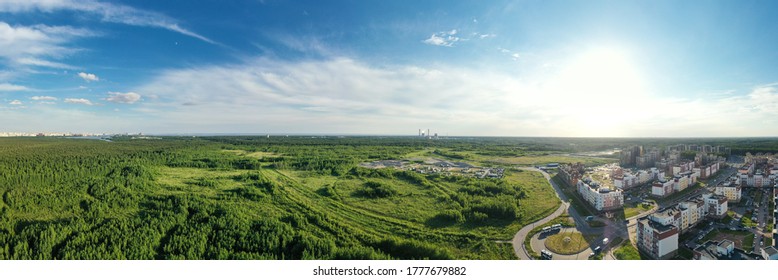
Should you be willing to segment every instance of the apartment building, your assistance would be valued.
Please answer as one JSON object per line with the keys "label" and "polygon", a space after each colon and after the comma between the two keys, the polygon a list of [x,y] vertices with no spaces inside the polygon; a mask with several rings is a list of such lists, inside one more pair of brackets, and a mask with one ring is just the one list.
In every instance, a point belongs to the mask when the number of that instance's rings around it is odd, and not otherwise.
{"label": "apartment building", "polygon": [[558,176],[565,182],[570,186],[577,186],[578,180],[580,180],[583,175],[585,171],[583,163],[575,163],[573,164],[563,164],[558,167]]}
{"label": "apartment building", "polygon": [[602,186],[597,182],[590,179],[592,178],[583,178],[577,182],[577,191],[585,201],[586,201],[598,211],[606,211],[618,209],[623,207],[623,192],[619,189],[612,190]]}
{"label": "apartment building", "polygon": [[[683,233],[701,222],[707,217],[716,218],[721,218],[726,214],[727,208],[727,199],[723,196],[711,194],[705,194],[685,200],[674,206],[663,209],[638,220],[637,240],[638,244],[638,248],[654,258],[658,259],[671,258],[666,254],[673,254],[678,247],[678,234]],[[707,256],[703,249],[698,257],[703,259]]]}
{"label": "apartment building", "polygon": [[663,224],[645,217],[638,219],[637,223],[636,238],[638,249],[642,251],[646,254],[655,259],[669,259],[676,255],[678,248],[679,233],[678,228],[671,224]]}
{"label": "apartment building", "polygon": [[674,187],[675,181],[668,178],[661,178],[653,183],[652,186],[652,190],[651,194],[654,196],[663,197],[667,196],[673,193],[674,191]]}
{"label": "apartment building", "polygon": [[728,205],[727,198],[724,196],[712,194],[704,194],[702,196],[705,202],[707,209],[707,215],[716,218],[723,218],[728,210]]}
{"label": "apartment building", "polygon": [[715,187],[714,192],[715,194],[720,195],[726,197],[729,202],[737,202],[741,200],[742,194],[742,188],[739,184],[735,184],[734,182],[729,181]]}

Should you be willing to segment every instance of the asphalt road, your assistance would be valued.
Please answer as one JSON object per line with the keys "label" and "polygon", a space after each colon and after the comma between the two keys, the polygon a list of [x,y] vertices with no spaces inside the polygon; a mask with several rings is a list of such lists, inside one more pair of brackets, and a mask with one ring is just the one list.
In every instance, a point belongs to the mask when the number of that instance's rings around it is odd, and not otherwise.
{"label": "asphalt road", "polygon": [[523,243],[530,231],[539,225],[546,223],[563,214],[569,205],[565,196],[551,179],[548,173],[532,168],[521,168],[522,170],[540,172],[543,174],[546,179],[552,186],[555,190],[558,198],[560,199],[562,203],[556,211],[542,219],[521,228],[516,234],[512,240],[514,250],[519,259],[528,260],[532,259],[524,247]]}
{"label": "asphalt road", "polygon": [[[597,217],[597,220],[605,223],[605,226],[596,228],[590,227],[583,217],[576,211],[574,207],[569,207],[568,199],[556,183],[552,181],[550,175],[544,171],[533,168],[519,168],[526,171],[540,172],[552,186],[556,192],[557,197],[561,200],[562,204],[554,213],[536,222],[524,227],[517,232],[512,241],[516,255],[521,259],[531,259],[523,245],[523,243],[530,231],[536,227],[545,223],[561,215],[566,210],[571,217],[575,220],[576,230],[587,235],[600,235],[599,241],[606,237],[613,241],[616,236],[625,239],[629,239],[628,228],[623,222],[614,222],[610,220]],[[607,248],[601,241],[590,245],[593,247],[602,246],[606,252],[606,256],[610,253]],[[635,218],[636,219],[654,212],[656,208],[650,211],[630,219],[634,222]],[[534,251],[539,252],[542,248],[537,250],[533,247]],[[591,253],[591,248],[587,249]],[[588,259],[588,252],[586,256]]]}

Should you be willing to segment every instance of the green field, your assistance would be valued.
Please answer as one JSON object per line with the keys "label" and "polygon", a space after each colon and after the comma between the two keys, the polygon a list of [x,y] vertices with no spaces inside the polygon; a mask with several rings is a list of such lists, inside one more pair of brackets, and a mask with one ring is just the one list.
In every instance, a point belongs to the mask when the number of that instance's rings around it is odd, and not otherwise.
{"label": "green field", "polygon": [[545,244],[548,249],[553,252],[558,254],[567,255],[578,253],[584,250],[589,247],[589,244],[582,234],[578,232],[568,232],[566,233],[560,233],[550,236],[545,240]]}
{"label": "green field", "polygon": [[641,258],[638,249],[633,245],[629,242],[624,242],[621,246],[617,248],[614,252],[616,259],[621,260],[640,260]]}
{"label": "green field", "polygon": [[625,203],[623,208],[624,218],[630,218],[641,214],[642,213],[649,211],[653,207],[643,204],[629,203]]}
{"label": "green field", "polygon": [[[156,140],[132,140],[128,138],[114,138],[112,142],[94,140],[43,138],[0,138],[0,259],[516,259],[511,244],[507,243],[520,228],[553,212],[560,204],[549,184],[539,172],[522,171],[508,167],[501,179],[481,179],[458,175],[426,174],[389,168],[373,169],[358,167],[359,163],[377,160],[423,157],[447,158],[476,153],[491,146],[475,145],[470,141],[431,142],[417,139],[321,138],[292,137],[288,138],[232,137],[181,138],[170,137]],[[508,145],[500,139],[501,144],[487,150],[529,149],[519,142]],[[483,166],[488,155],[466,161]]]}

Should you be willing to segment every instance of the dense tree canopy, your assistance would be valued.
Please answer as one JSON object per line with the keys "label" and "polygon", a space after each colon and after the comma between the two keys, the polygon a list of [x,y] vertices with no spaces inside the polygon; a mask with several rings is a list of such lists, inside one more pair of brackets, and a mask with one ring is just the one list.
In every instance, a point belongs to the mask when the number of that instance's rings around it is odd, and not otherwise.
{"label": "dense tree canopy", "polygon": [[[521,216],[522,187],[499,180],[483,180],[431,177],[409,171],[357,168],[359,162],[383,159],[399,159],[410,153],[431,149],[448,148],[436,154],[456,157],[457,152],[485,144],[471,141],[444,143],[413,139],[386,140],[371,138],[338,139],[293,137],[287,138],[216,137],[212,138],[166,138],[159,140],[134,140],[118,137],[111,141],[41,138],[20,138],[0,139],[0,259],[393,259],[511,258],[512,248],[484,241],[495,237],[461,229],[492,222],[515,223]],[[417,217],[384,215],[343,202],[362,198],[380,201],[426,197],[436,198],[449,209],[428,208],[430,220],[435,216],[448,222],[450,227],[440,227]],[[305,178],[330,178],[335,183],[314,187],[300,183]],[[341,190],[351,182],[362,182],[351,191]],[[520,151],[522,147],[512,146],[511,150]]]}

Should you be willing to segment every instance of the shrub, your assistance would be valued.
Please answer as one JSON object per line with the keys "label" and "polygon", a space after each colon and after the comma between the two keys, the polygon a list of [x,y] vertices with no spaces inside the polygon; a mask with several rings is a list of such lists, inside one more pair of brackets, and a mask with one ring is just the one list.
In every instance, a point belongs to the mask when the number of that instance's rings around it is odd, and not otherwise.
{"label": "shrub", "polygon": [[374,181],[367,181],[362,189],[358,190],[356,194],[360,196],[372,198],[385,198],[395,196],[398,192],[390,186],[386,184],[380,182]]}

